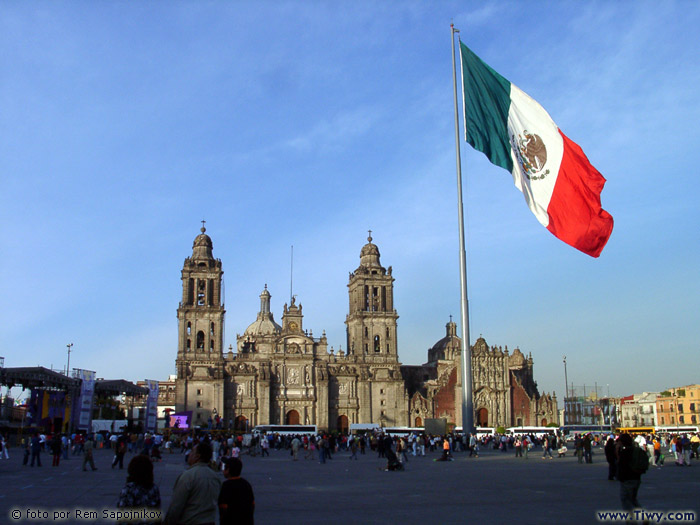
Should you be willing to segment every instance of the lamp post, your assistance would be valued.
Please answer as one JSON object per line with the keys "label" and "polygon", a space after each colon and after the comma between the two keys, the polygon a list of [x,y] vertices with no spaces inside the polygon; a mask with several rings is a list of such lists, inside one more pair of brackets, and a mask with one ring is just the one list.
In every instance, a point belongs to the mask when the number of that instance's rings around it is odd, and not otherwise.
{"label": "lamp post", "polygon": [[67,357],[68,357],[67,361],[66,376],[70,376],[70,355],[72,347],[74,346],[73,343],[66,344],[67,348]]}
{"label": "lamp post", "polygon": [[567,423],[567,418],[566,401],[569,396],[568,389],[568,385],[567,366],[566,357],[564,354],[563,359],[564,368],[565,376],[565,386],[564,409],[564,425],[568,424]]}

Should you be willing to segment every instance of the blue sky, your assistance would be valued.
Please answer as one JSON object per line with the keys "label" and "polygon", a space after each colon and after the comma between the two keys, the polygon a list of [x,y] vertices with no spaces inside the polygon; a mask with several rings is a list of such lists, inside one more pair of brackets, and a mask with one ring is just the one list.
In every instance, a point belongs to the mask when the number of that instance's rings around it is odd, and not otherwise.
{"label": "blue sky", "polygon": [[7,366],[66,366],[66,343],[74,343],[70,366],[95,370],[104,378],[164,379],[175,370],[180,270],[204,219],[225,272],[226,347],[256,318],[261,290],[267,283],[277,320],[289,298],[290,246],[294,245],[294,292],[304,307],[305,325],[318,337],[325,328],[331,346],[344,346],[348,272],[355,270],[369,228],[387,266],[392,265],[399,322],[399,357],[404,364],[422,364],[452,315],[459,319],[459,280],[454,130],[449,22],[453,20],[464,41],[486,62],[541,103],[607,179],[601,202],[616,220],[612,236],[600,259],[590,258],[556,239],[535,220],[508,174],[462,143],[472,340],[482,334],[489,343],[532,352],[539,389],[561,395],[564,389],[563,355],[567,355],[569,383],[606,386],[614,396],[700,382],[697,360],[700,331],[700,219],[697,163],[700,5],[694,2],[295,2],[5,2],[0,5],[0,285],[0,352]]}

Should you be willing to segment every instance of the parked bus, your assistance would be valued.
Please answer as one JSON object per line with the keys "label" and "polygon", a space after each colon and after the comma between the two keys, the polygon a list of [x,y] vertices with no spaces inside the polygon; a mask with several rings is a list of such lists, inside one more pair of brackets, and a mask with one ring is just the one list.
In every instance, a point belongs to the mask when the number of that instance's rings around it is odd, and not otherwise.
{"label": "parked bus", "polygon": [[534,435],[539,438],[547,434],[554,435],[558,429],[555,427],[531,426],[514,426],[506,429],[506,434]]}
{"label": "parked bus", "polygon": [[572,434],[574,435],[584,433],[609,433],[612,431],[610,425],[592,425],[575,424],[571,425],[564,425],[559,428],[560,432],[565,436]]}
{"label": "parked bus", "polygon": [[411,434],[424,434],[424,427],[388,427],[383,429],[384,433],[390,436],[401,436],[405,437]]}
{"label": "parked bus", "polygon": [[650,434],[655,434],[655,427],[621,427],[617,429],[617,432],[621,434],[623,433],[627,433],[631,435],[637,435],[641,434],[645,435]]}
{"label": "parked bus", "polygon": [[[476,439],[482,439],[483,437],[492,435],[496,432],[494,427],[476,427]],[[455,427],[454,432],[457,434],[461,434],[463,429],[460,427]]]}
{"label": "parked bus", "polygon": [[371,434],[376,433],[381,431],[381,426],[376,423],[352,423],[349,428],[350,434],[367,433]]}
{"label": "parked bus", "polygon": [[252,431],[253,434],[265,434],[274,433],[282,435],[315,435],[318,433],[318,429],[316,425],[259,425],[254,427]]}
{"label": "parked bus", "polygon": [[692,433],[696,433],[700,432],[700,427],[691,425],[679,425],[675,426],[657,426],[654,431],[658,434],[677,434]]}

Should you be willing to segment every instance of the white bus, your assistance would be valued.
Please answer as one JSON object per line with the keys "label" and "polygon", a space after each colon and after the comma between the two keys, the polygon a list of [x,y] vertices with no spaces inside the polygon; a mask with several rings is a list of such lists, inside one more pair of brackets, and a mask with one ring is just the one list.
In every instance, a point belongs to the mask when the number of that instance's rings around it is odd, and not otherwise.
{"label": "white bus", "polygon": [[[482,439],[483,437],[492,435],[496,432],[494,427],[476,427],[476,439]],[[464,428],[460,427],[455,427],[453,431],[457,434],[462,434]]]}
{"label": "white bus", "polygon": [[316,425],[259,425],[254,427],[252,431],[253,434],[266,434],[295,435],[315,435],[318,433],[318,429]]}
{"label": "white bus", "polygon": [[381,426],[376,423],[351,423],[349,429],[350,433],[354,434],[362,432],[365,433],[375,433],[381,431]]}
{"label": "white bus", "polygon": [[675,434],[694,433],[698,433],[700,430],[699,426],[695,425],[671,425],[669,426],[659,426],[655,427],[655,433],[660,434]]}
{"label": "white bus", "polygon": [[557,427],[528,426],[516,426],[514,427],[510,427],[506,429],[506,434],[519,435],[533,435],[539,438],[547,434],[551,435],[556,434]]}
{"label": "white bus", "polygon": [[383,429],[383,433],[393,437],[394,436],[401,436],[406,437],[412,434],[424,434],[424,427],[388,427]]}

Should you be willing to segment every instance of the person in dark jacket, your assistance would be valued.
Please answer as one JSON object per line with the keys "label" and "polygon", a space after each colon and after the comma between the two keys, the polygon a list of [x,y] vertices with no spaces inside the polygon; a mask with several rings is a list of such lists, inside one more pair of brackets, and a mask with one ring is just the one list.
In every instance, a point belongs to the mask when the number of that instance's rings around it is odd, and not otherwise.
{"label": "person in dark jacket", "polygon": [[615,440],[611,434],[607,439],[604,449],[606,459],[609,465],[608,476],[608,480],[614,480],[616,472],[617,467],[616,463],[615,444]]}
{"label": "person in dark jacket", "polygon": [[220,523],[222,525],[236,524],[243,525],[254,525],[254,518],[255,502],[252,487],[249,482],[240,476],[242,469],[242,461],[238,458],[226,458],[224,461],[224,475],[227,479],[222,484],[218,500]]}
{"label": "person in dark jacket", "polygon": [[50,445],[51,450],[53,457],[53,461],[51,465],[56,467],[60,465],[59,464],[62,452],[62,446],[61,437],[59,434],[55,434],[52,439]]}
{"label": "person in dark jacket", "polygon": [[35,459],[38,467],[41,467],[41,457],[40,459],[41,445],[39,435],[35,433],[31,440],[30,448],[31,452],[31,462],[30,467],[34,467]]}
{"label": "person in dark jacket", "polygon": [[631,435],[624,433],[619,436],[616,446],[617,472],[617,477],[620,482],[620,498],[623,509],[630,510],[641,507],[638,501],[637,497],[641,482],[641,474],[636,472],[632,468],[634,443]]}

